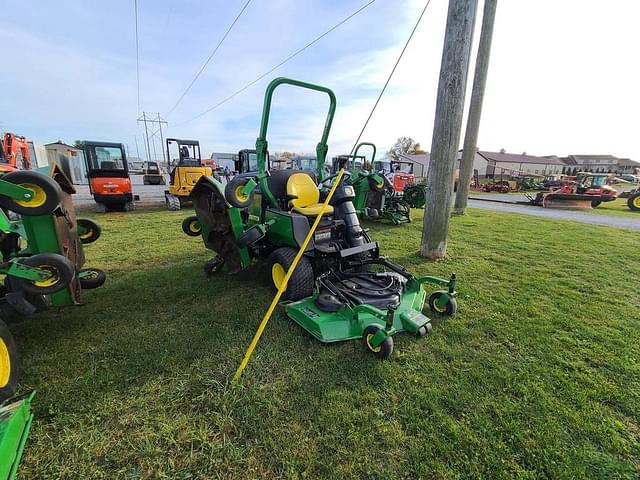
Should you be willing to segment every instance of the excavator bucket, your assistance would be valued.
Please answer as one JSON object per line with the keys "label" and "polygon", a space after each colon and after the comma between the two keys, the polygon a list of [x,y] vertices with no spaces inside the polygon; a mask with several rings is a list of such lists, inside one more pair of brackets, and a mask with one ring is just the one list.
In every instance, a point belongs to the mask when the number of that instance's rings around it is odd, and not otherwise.
{"label": "excavator bucket", "polygon": [[191,196],[205,246],[216,253],[219,257],[223,258],[228,272],[236,272],[247,267],[251,262],[247,248],[239,245],[237,239],[242,235],[244,227],[240,210],[229,206],[225,198],[223,185],[214,178],[209,176],[202,176],[193,189]]}
{"label": "excavator bucket", "polygon": [[599,198],[591,195],[550,193],[543,196],[542,205],[545,208],[559,208],[582,209],[588,209],[592,208],[592,202],[595,200],[599,200]]}

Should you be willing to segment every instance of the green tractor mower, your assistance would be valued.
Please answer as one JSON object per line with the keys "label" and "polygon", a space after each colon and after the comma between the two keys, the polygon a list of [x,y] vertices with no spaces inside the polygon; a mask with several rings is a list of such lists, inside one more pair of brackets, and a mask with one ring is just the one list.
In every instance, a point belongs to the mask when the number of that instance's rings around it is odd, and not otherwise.
{"label": "green tractor mower", "polygon": [[[214,251],[217,255],[205,264],[205,273],[212,274],[224,269],[231,273],[250,267],[254,258],[265,259],[274,287],[284,289],[283,304],[287,315],[321,342],[334,342],[361,338],[368,350],[382,358],[387,358],[393,351],[393,335],[401,331],[423,336],[431,330],[431,320],[421,312],[426,300],[433,312],[452,316],[456,311],[455,274],[447,279],[428,276],[417,277],[382,255],[378,246],[361,227],[354,204],[356,193],[353,183],[356,173],[345,172],[343,180],[337,185],[328,207],[288,283],[283,285],[285,276],[323,206],[329,188],[339,174],[325,176],[324,165],[327,153],[327,142],[336,106],[335,94],[329,88],[286,78],[277,78],[270,83],[266,90],[259,137],[256,142],[257,172],[236,177],[225,187],[212,177],[202,177],[192,192],[196,217],[194,227],[200,231],[206,247]],[[317,145],[315,168],[304,170],[269,170],[267,155],[267,130],[273,93],[281,85],[295,86],[323,93],[329,97],[329,109],[321,139]],[[424,284],[432,284],[443,288],[427,295]]]}
{"label": "green tractor mower", "polygon": [[[4,274],[4,281],[0,289],[0,317],[7,319],[17,316],[28,316],[50,306],[61,306],[80,303],[80,289],[97,288],[104,283],[105,275],[101,270],[82,268],[85,261],[83,246],[98,239],[100,235],[100,227],[89,219],[76,219],[70,195],[73,191],[73,185],[58,167],[54,166],[49,176],[33,171],[17,171],[0,176],[0,274]],[[3,332],[0,344],[0,400],[9,396],[17,383],[18,361],[8,329],[0,322],[0,328]]]}
{"label": "green tractor mower", "polygon": [[350,174],[345,181],[354,188],[355,196],[353,202],[355,210],[361,218],[376,219],[382,218],[389,220],[395,225],[411,222],[410,209],[424,207],[424,189],[417,185],[410,185],[406,187],[405,192],[396,192],[383,171],[377,172],[367,166],[363,156],[357,155],[362,146],[369,146],[372,150],[370,165],[375,165],[376,147],[373,143],[363,142],[357,145],[353,155],[345,155],[335,158],[332,167],[332,173],[337,172],[339,166],[346,166]]}

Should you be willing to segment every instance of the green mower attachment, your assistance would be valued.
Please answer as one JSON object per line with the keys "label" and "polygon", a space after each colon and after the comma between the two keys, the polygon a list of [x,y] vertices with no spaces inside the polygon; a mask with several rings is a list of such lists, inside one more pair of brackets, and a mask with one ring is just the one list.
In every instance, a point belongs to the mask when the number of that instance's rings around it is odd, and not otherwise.
{"label": "green mower attachment", "polygon": [[371,166],[375,165],[376,146],[369,142],[361,142],[357,146],[349,161],[349,174],[346,183],[353,186],[355,191],[354,206],[357,213],[361,218],[376,219],[383,218],[389,220],[395,225],[411,222],[410,210],[411,206],[406,201],[403,194],[395,192],[390,182],[383,172],[378,172],[355,165],[361,147],[368,146],[372,148]]}
{"label": "green mower attachment", "polygon": [[[393,350],[393,335],[401,331],[423,336],[431,330],[431,321],[422,311],[428,295],[422,287],[427,283],[445,288],[430,294],[427,301],[432,312],[452,316],[456,311],[455,274],[448,279],[427,276],[416,277],[380,254],[378,245],[361,226],[354,203],[365,209],[356,190],[359,185],[373,181],[381,183],[385,177],[360,169],[346,172],[336,187],[325,211],[323,204],[338,173],[326,177],[324,170],[328,138],[337,100],[329,88],[284,78],[276,78],[267,87],[259,137],[256,142],[257,170],[236,175],[225,187],[213,177],[202,177],[193,190],[192,195],[196,216],[185,219],[182,229],[189,235],[199,231],[206,246],[217,254],[204,267],[207,275],[225,271],[233,273],[250,267],[253,259],[266,259],[268,273],[276,290],[283,289],[282,298],[286,314],[321,342],[333,342],[362,338],[368,350],[382,358],[387,358]],[[277,87],[285,84],[325,93],[329,99],[329,109],[320,141],[316,147],[317,161],[315,170],[269,170],[266,135],[272,96]],[[282,284],[309,234],[312,238],[286,284]],[[326,212],[316,224],[321,211]],[[312,224],[318,228],[311,232]]]}
{"label": "green mower attachment", "polygon": [[36,393],[34,392],[28,394],[13,398],[6,401],[0,405],[0,480],[10,480],[15,479],[20,460],[22,456],[29,433],[33,417],[31,410],[31,403]]}
{"label": "green mower attachment", "polygon": [[[16,171],[0,176],[0,252],[2,256],[0,263],[0,274],[6,275],[4,285],[7,292],[0,302],[3,314],[13,314],[28,315],[35,312],[41,306],[79,304],[80,288],[94,288],[102,284],[93,279],[87,282],[86,276],[96,276],[104,283],[104,273],[96,269],[82,269],[84,258],[83,244],[88,244],[97,240],[102,232],[97,224],[87,219],[77,219],[70,195],[75,192],[72,184],[58,166],[54,165],[46,175],[36,171]],[[43,300],[44,295],[49,296],[47,300]]]}

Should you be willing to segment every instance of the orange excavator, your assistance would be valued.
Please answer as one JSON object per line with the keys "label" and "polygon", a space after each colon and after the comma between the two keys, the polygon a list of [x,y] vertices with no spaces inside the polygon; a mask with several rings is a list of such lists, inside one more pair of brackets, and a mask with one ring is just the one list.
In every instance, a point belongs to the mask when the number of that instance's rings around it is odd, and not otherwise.
{"label": "orange excavator", "polygon": [[24,136],[19,136],[12,133],[5,133],[0,140],[0,173],[6,173],[18,170],[31,170],[31,163],[28,141]]}
{"label": "orange excavator", "polygon": [[102,213],[112,210],[120,210],[129,211],[134,210],[135,207],[131,181],[129,177],[128,165],[124,145],[120,143],[88,141],[83,141],[82,147],[88,172],[89,186],[96,203],[96,212]]}

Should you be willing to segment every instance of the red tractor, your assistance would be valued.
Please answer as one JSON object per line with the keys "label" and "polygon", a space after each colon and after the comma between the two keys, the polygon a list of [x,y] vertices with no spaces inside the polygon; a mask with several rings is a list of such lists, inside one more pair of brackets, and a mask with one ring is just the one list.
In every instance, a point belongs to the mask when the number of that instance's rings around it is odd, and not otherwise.
{"label": "red tractor", "polygon": [[552,193],[568,193],[573,194],[594,196],[599,198],[592,200],[591,205],[594,209],[602,203],[614,200],[618,197],[619,193],[616,189],[607,184],[607,180],[612,176],[606,173],[600,173],[580,172],[577,173],[575,182],[566,183]]}

